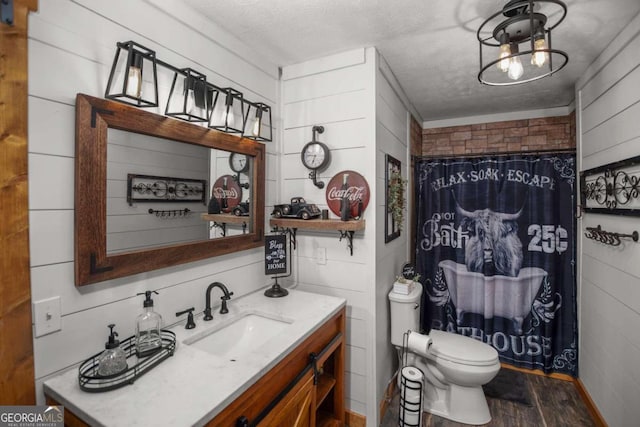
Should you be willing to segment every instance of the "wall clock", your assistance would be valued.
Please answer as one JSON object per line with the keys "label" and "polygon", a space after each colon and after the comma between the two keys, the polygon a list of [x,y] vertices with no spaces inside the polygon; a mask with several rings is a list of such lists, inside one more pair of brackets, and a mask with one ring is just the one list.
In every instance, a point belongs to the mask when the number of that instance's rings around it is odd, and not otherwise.
{"label": "wall clock", "polygon": [[246,172],[249,168],[249,162],[247,156],[244,154],[234,152],[230,154],[229,161],[230,166],[233,171],[237,173],[242,173]]}
{"label": "wall clock", "polygon": [[237,174],[233,177],[236,182],[238,182],[241,187],[247,189],[249,188],[249,184],[245,182],[246,183],[240,183],[240,173],[246,173],[248,170],[250,165],[248,156],[244,154],[240,153],[232,152],[229,158],[229,164],[232,170]]}
{"label": "wall clock", "polygon": [[311,170],[309,177],[317,188],[324,188],[324,182],[317,180],[317,173],[320,171],[325,169],[330,163],[330,150],[324,143],[317,141],[316,134],[324,132],[324,126],[313,126],[312,131],[312,141],[307,143],[303,148],[301,154],[301,159],[304,166]]}

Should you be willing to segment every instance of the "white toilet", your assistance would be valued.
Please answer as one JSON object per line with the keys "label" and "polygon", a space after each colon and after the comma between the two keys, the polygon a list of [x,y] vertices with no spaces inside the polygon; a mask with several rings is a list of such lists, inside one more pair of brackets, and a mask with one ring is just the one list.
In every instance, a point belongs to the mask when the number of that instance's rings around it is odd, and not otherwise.
{"label": "white toilet", "polygon": [[[409,351],[403,366],[414,366],[421,370],[425,379],[423,390],[423,410],[456,422],[475,425],[489,423],[491,417],[482,386],[495,377],[500,368],[500,364],[497,351],[490,346],[475,339],[444,331],[432,330],[429,334],[431,342],[427,349]],[[422,286],[417,282],[415,287],[411,293],[407,295],[393,292],[389,292],[391,325],[391,342],[401,355],[404,334],[411,330],[414,335],[420,331],[420,306],[422,291]],[[424,343],[426,337],[417,337]]]}

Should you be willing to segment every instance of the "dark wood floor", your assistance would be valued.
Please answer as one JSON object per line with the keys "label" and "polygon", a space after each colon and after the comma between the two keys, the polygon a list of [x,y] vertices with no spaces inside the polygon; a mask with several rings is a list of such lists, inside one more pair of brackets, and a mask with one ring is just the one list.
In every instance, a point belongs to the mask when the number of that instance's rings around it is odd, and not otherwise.
{"label": "dark wood floor", "polygon": [[[595,425],[573,382],[560,380],[533,374],[525,374],[525,383],[528,388],[531,402],[531,406],[511,401],[488,397],[487,399],[492,418],[491,422],[483,426],[502,427],[539,426],[552,427],[590,427]],[[397,390],[381,423],[381,427],[393,427],[398,426],[398,407],[399,395]],[[467,424],[457,423],[425,412],[423,419],[423,427],[463,427]]]}

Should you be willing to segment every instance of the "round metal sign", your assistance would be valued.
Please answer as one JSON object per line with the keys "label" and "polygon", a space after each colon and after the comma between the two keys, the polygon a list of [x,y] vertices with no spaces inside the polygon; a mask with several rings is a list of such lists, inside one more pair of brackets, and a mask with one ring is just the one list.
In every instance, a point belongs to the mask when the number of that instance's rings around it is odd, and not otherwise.
{"label": "round metal sign", "polygon": [[219,202],[221,211],[227,213],[231,211],[233,207],[237,206],[242,201],[242,189],[232,175],[223,175],[216,180],[212,188],[212,197],[216,198]]}
{"label": "round metal sign", "polygon": [[348,209],[349,217],[353,219],[357,219],[361,218],[370,200],[370,190],[367,182],[365,178],[357,172],[349,170],[345,170],[338,173],[330,180],[326,188],[326,201],[329,208],[334,214],[340,217],[343,198],[348,204]]}

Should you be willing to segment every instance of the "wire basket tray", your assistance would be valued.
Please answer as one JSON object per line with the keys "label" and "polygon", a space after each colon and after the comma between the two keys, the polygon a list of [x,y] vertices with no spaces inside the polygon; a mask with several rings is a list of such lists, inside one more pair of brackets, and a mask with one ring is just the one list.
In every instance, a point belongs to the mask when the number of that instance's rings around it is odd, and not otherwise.
{"label": "wire basket tray", "polygon": [[174,332],[166,330],[161,330],[162,347],[156,352],[144,358],[140,358],[136,355],[135,336],[132,336],[121,342],[120,346],[124,351],[127,357],[127,362],[130,366],[124,371],[118,374],[109,376],[103,376],[98,374],[98,361],[102,351],[92,356],[86,360],[80,365],[78,377],[79,381],[79,385],[82,390],[88,392],[104,392],[117,389],[123,386],[132,384],[140,377],[166,359],[174,354],[176,343],[176,337]]}

